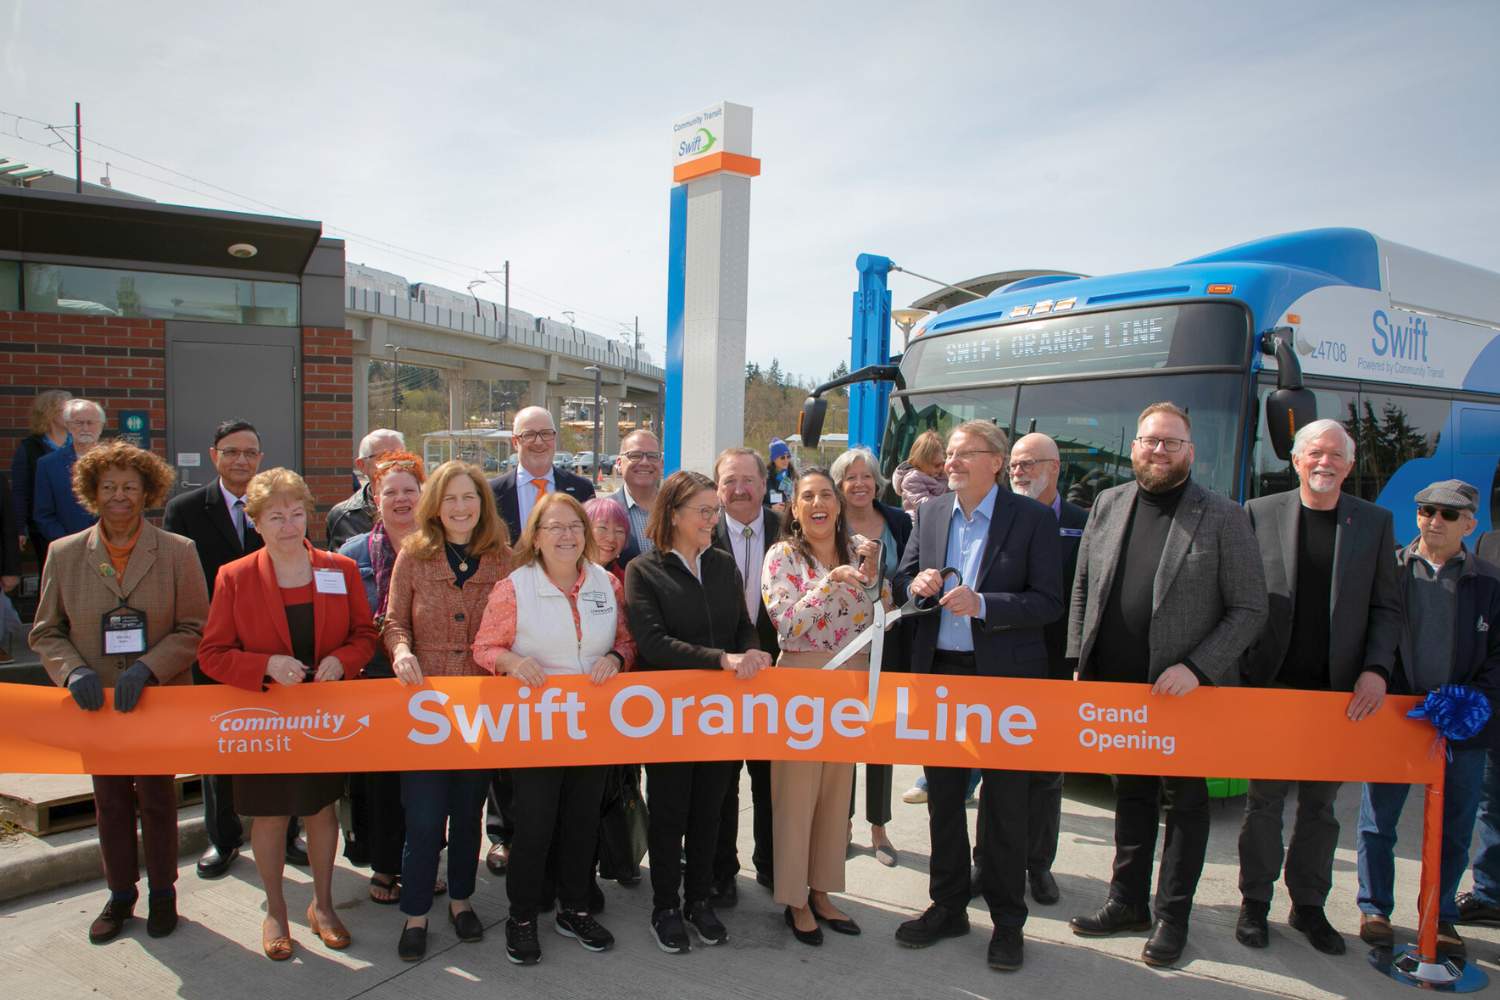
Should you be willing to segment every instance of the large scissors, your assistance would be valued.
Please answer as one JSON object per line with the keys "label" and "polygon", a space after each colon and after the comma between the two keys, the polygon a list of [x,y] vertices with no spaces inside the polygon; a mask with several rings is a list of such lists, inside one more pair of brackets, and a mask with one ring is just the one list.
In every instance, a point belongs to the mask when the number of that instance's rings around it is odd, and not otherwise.
{"label": "large scissors", "polygon": [[[901,620],[932,613],[939,609],[940,594],[925,598],[911,596],[907,603],[888,612],[879,597],[881,585],[885,576],[883,559],[881,559],[874,586],[874,609],[872,624],[852,640],[821,668],[825,670],[837,669],[869,646],[870,658],[868,671],[867,704],[869,715],[873,718],[877,700],[882,665],[886,631]],[[962,572],[952,567],[945,567],[939,572],[944,581],[950,574],[962,580]]]}

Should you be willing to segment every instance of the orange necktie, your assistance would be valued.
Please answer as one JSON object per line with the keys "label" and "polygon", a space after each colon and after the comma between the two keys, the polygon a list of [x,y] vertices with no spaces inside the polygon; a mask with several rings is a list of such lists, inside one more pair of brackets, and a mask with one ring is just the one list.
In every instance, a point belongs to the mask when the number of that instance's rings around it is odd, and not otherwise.
{"label": "orange necktie", "polygon": [[530,480],[536,491],[535,500],[540,500],[546,493],[547,480],[542,478],[534,478]]}

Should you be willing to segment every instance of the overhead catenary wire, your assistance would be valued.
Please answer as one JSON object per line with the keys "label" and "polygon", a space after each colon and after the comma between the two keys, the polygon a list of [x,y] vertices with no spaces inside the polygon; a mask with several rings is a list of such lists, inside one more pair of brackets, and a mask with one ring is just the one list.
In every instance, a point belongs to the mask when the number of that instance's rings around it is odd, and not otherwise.
{"label": "overhead catenary wire", "polygon": [[[84,137],[83,143],[129,159],[189,182],[198,187],[192,188],[108,161],[112,170],[193,195],[212,199],[241,210],[268,210],[283,216],[299,217],[303,214],[232,190],[91,137]],[[359,232],[326,220],[323,227],[331,234],[466,280],[494,269],[443,257]],[[7,133],[19,141],[54,151],[60,147],[74,153],[78,152],[62,130],[71,129],[72,125],[57,125],[1,108],[0,117],[13,119],[16,126]],[[511,280],[511,290],[523,292],[527,297],[571,309],[577,314],[608,324],[629,324],[627,320],[570,305],[569,301],[546,293],[534,287]],[[19,133],[22,122],[50,131],[57,139],[50,143],[27,138]],[[106,160],[84,154],[83,160],[104,167]]]}

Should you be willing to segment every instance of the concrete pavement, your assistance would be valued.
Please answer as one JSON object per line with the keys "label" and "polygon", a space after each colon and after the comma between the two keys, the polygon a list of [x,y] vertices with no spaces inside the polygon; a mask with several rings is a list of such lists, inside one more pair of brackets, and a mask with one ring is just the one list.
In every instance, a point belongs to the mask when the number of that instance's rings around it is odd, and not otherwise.
{"label": "concrete pavement", "polygon": [[[1239,996],[1395,998],[1412,994],[1374,972],[1356,935],[1354,827],[1359,787],[1345,785],[1338,802],[1343,831],[1328,916],[1349,942],[1348,955],[1323,957],[1287,926],[1284,894],[1272,906],[1272,945],[1267,951],[1248,951],[1232,937],[1238,903],[1236,843],[1242,798],[1215,806],[1209,860],[1199,891],[1187,953],[1178,971],[1153,971],[1138,961],[1144,933],[1103,940],[1077,938],[1067,929],[1067,918],[1102,904],[1112,852],[1112,822],[1107,778],[1070,777],[1056,872],[1063,892],[1061,904],[1034,908],[1027,926],[1026,967],[1013,975],[992,972],[983,964],[990,926],[982,904],[971,908],[972,934],[916,952],[894,944],[894,927],[926,906],[926,810],[896,801],[889,831],[902,856],[898,869],[880,867],[866,847],[850,858],[844,906],[865,929],[858,939],[828,933],[821,949],[795,943],[767,892],[742,875],[739,906],[721,913],[732,935],[726,945],[673,956],[658,951],[649,933],[650,892],[647,881],[632,889],[605,882],[607,907],[600,919],[618,938],[614,951],[592,955],[554,932],[547,917],[542,923],[543,962],[533,969],[510,966],[503,950],[504,884],[481,867],[474,903],[488,930],[483,943],[459,944],[436,906],[427,960],[411,966],[394,955],[402,917],[395,908],[373,905],[366,895],[367,873],[341,863],[335,878],[336,903],[355,940],[348,952],[330,952],[314,941],[301,914],[312,894],[309,875],[290,868],[288,895],[297,950],[293,962],[273,965],[258,950],[262,899],[250,859],[241,860],[223,881],[200,882],[187,858],[178,885],[183,922],[171,937],[153,941],[138,918],[114,943],[88,945],[86,928],[104,902],[100,880],[0,903],[0,991],[19,1000],[89,996],[104,998],[307,998],[322,1000],[522,996],[595,998],[656,997],[944,997],[1105,996],[1127,1000],[1173,995],[1211,1000]],[[1398,932],[1414,933],[1421,798],[1414,793],[1400,829]],[[1500,928],[1465,929],[1472,957],[1495,976]],[[919,769],[904,765],[896,769],[896,793],[909,786]],[[741,821],[741,858],[749,858],[749,816]],[[868,845],[868,826],[855,822],[855,843]],[[17,846],[0,842],[0,860]]]}

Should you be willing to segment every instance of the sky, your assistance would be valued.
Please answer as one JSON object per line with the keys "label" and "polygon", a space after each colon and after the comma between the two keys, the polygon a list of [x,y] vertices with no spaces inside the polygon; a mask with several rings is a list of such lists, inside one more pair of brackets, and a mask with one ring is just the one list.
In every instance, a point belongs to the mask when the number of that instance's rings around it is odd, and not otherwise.
{"label": "sky", "polygon": [[[1160,266],[1264,235],[1328,225],[1351,225],[1432,252],[1500,271],[1500,2],[1299,2],[803,3],[715,4],[343,3],[56,3],[4,0],[0,4],[0,155],[73,175],[73,153],[35,121],[71,125],[74,100],[83,103],[87,180],[109,169],[116,187],[170,202],[314,218],[348,241],[347,259],[457,289],[511,261],[513,305],[611,335],[638,316],[646,348],[663,359],[672,120],[724,100],[751,106],[762,174],[752,182],[747,359],[821,377],[847,358],[855,256],[868,251],[947,282],[1012,268],[1055,268],[1097,274]],[[895,273],[892,304],[905,305],[935,287]],[[498,284],[476,290],[498,301]]]}

